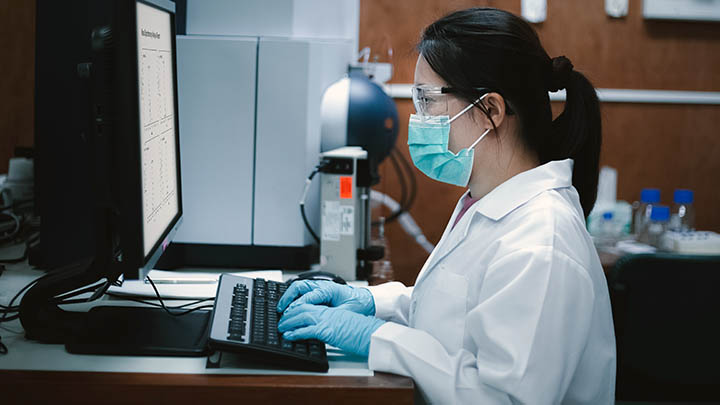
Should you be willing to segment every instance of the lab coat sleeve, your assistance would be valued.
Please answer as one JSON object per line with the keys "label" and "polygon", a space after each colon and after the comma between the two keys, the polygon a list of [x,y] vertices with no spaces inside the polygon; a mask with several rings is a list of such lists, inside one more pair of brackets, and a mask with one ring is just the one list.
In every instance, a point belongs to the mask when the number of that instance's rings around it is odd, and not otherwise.
{"label": "lab coat sleeve", "polygon": [[390,282],[375,286],[367,287],[373,295],[376,311],[375,316],[381,319],[394,322],[403,325],[408,325],[410,301],[412,293],[413,287],[408,287],[399,282]]}
{"label": "lab coat sleeve", "polygon": [[550,246],[513,252],[490,264],[481,285],[477,303],[465,315],[464,347],[451,353],[434,337],[427,332],[393,323],[384,324],[372,335],[369,356],[369,367],[374,370],[389,372],[412,377],[427,400],[434,403],[516,403],[551,404],[560,403],[571,380],[587,340],[594,298],[592,283],[582,266],[563,254],[554,252]]}

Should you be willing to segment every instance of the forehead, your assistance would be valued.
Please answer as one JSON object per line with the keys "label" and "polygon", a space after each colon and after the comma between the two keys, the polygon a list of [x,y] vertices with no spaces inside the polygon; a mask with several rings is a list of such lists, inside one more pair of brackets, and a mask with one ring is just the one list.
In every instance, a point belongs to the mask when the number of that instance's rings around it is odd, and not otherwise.
{"label": "forehead", "polygon": [[414,83],[417,85],[422,85],[445,86],[446,82],[433,70],[425,58],[424,59],[423,54],[419,55],[416,63]]}

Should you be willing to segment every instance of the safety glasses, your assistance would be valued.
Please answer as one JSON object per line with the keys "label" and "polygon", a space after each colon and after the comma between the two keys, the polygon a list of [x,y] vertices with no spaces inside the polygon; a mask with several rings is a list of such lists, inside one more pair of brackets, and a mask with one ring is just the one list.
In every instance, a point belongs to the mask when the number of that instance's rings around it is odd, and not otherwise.
{"label": "safety glasses", "polygon": [[[428,116],[449,115],[448,106],[448,96],[459,91],[452,87],[431,86],[425,85],[412,86],[412,96],[413,102],[417,115],[424,116]],[[478,92],[479,97],[491,90],[484,88],[475,88]]]}

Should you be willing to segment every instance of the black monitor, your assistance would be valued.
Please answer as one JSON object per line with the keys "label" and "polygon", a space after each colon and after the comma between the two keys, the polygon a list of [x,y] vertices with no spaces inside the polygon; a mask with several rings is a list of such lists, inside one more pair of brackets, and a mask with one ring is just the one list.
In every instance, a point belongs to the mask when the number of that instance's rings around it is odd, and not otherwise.
{"label": "black monitor", "polygon": [[[41,247],[40,264],[52,272],[28,291],[21,303],[21,318],[27,337],[48,342],[66,342],[70,351],[129,354],[198,354],[205,349],[200,343],[208,315],[202,312],[178,320],[166,313],[146,308],[94,308],[89,314],[60,310],[58,297],[68,297],[78,290],[95,291],[93,298],[101,296],[110,284],[122,278],[143,278],[166,249],[182,219],[174,3],[167,0],[37,0],[36,70],[36,117],[37,205],[41,220]],[[175,326],[183,333],[172,332]]]}
{"label": "black monitor", "polygon": [[[178,128],[174,22],[174,3],[166,0],[145,1],[89,0],[66,2],[39,0],[37,8],[36,67],[36,93],[37,205],[41,221],[41,253],[35,264],[48,269],[65,267],[85,258],[97,255],[98,221],[107,221],[114,239],[114,249],[122,251],[122,272],[127,279],[143,278],[159,258],[180,222],[182,215]],[[95,214],[99,203],[110,213],[98,219]]]}

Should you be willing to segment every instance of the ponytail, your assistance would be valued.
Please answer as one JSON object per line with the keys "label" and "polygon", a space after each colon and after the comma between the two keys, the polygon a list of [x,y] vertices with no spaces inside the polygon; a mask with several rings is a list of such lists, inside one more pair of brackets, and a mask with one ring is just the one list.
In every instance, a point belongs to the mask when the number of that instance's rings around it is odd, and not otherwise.
{"label": "ponytail", "polygon": [[584,215],[588,216],[596,201],[599,170],[599,158],[601,146],[601,119],[599,107],[599,103],[595,89],[589,80],[582,74],[574,70],[572,65],[566,57],[562,56],[552,60],[553,70],[550,88],[552,92],[565,86],[566,92],[565,110],[552,122],[553,141],[553,149],[557,154],[556,159],[570,158],[574,160],[572,183],[578,192]]}
{"label": "ponytail", "polygon": [[[490,88],[502,95],[519,119],[520,127],[519,135],[529,150],[536,153],[541,165],[553,160],[574,159],[573,186],[577,189],[584,214],[588,215],[596,200],[601,139],[601,123],[598,100],[594,87],[582,74],[574,70],[571,62],[564,56],[550,59],[533,28],[524,20],[506,11],[490,8],[472,8],[454,12],[434,22],[424,30],[418,49],[434,71],[456,90],[458,95],[470,103],[478,98],[477,88]],[[548,91],[555,91],[566,88],[567,97],[564,112],[553,121]]]}

